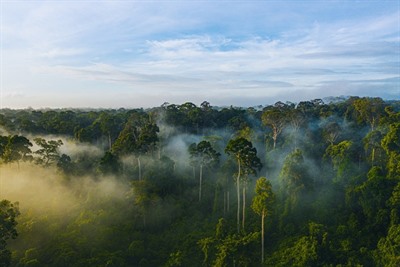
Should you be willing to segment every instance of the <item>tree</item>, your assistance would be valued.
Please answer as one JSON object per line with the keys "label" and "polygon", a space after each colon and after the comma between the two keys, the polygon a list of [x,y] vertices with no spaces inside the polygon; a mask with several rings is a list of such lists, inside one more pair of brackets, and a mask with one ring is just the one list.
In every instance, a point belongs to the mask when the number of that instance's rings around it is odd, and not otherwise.
{"label": "tree", "polygon": [[383,138],[381,143],[383,148],[386,150],[387,154],[391,154],[389,153],[394,152],[400,153],[400,122],[396,122],[398,123],[394,123],[389,126],[389,131],[384,138]]}
{"label": "tree", "polygon": [[331,145],[333,145],[339,136],[342,130],[339,124],[335,121],[330,121],[332,122],[328,122],[323,129],[323,136],[326,141]]}
{"label": "tree", "polygon": [[32,144],[26,137],[17,135],[13,135],[8,137],[8,142],[6,146],[5,147],[4,152],[2,158],[5,163],[10,163],[16,161],[19,167],[19,162],[20,160],[27,161],[32,159],[31,155],[30,155],[32,152],[30,148],[31,146],[32,148]]}
{"label": "tree", "polygon": [[300,129],[305,122],[305,119],[303,113],[298,109],[294,109],[294,108],[289,111],[289,118],[292,130],[293,131],[295,148],[297,148],[297,136],[299,132]]}
{"label": "tree", "polygon": [[387,167],[388,173],[388,177],[396,179],[400,179],[400,122],[398,122],[390,125],[388,133],[384,137],[381,142],[381,145],[385,150],[388,157]]}
{"label": "tree", "polygon": [[200,170],[199,171],[199,202],[201,202],[202,192],[202,186],[203,168],[217,163],[219,162],[220,153],[219,153],[212,147],[210,142],[206,141],[202,141],[198,143],[199,144],[194,143],[190,145],[189,150],[190,155],[191,159],[193,165],[199,165]]}
{"label": "tree", "polygon": [[303,115],[308,120],[312,120],[318,118],[320,109],[324,106],[324,104],[323,100],[319,99],[313,99],[315,100],[307,101],[302,101],[297,104],[296,109],[298,109]]}
{"label": "tree", "polygon": [[121,129],[122,121],[120,117],[120,116],[113,115],[109,113],[103,111],[95,122],[100,124],[100,128],[102,133],[107,136],[109,148],[110,150],[112,147],[112,143],[113,141],[116,137]]}
{"label": "tree", "polygon": [[138,165],[138,178],[140,181],[142,177],[140,156],[144,154],[154,152],[156,145],[158,141],[158,135],[159,129],[157,125],[151,121],[149,116],[146,114],[141,114],[135,111],[131,116],[126,124],[124,128],[120,133],[117,139],[113,145],[112,152],[118,155],[125,155],[134,154],[136,157]]}
{"label": "tree", "polygon": [[267,259],[267,266],[274,266],[283,267],[290,266],[294,266],[298,267],[303,266],[330,266],[332,262],[326,262],[329,264],[324,264],[328,257],[326,255],[329,250],[329,244],[328,233],[325,226],[313,222],[309,222],[308,227],[308,235],[304,235],[293,242],[293,238],[289,241],[293,244],[286,244],[276,252],[272,254],[272,256]]}
{"label": "tree", "polygon": [[254,212],[261,216],[261,263],[265,262],[264,261],[264,221],[265,217],[271,213],[272,204],[274,200],[274,194],[272,190],[272,186],[269,180],[264,177],[260,177],[256,183],[255,191],[256,195],[254,196],[252,204],[252,208]]}
{"label": "tree", "polygon": [[283,109],[281,108],[277,108],[273,107],[275,108],[268,109],[264,111],[261,118],[264,125],[269,126],[272,128],[273,134],[272,132],[273,144],[273,149],[277,148],[276,147],[277,139],[279,135],[282,131],[285,124],[287,120],[286,115]]}
{"label": "tree", "polygon": [[[237,198],[237,227],[238,233],[240,230],[240,179],[244,176],[251,174],[256,174],[257,170],[260,170],[262,166],[260,159],[257,156],[257,150],[253,146],[251,142],[243,138],[237,138],[235,139],[231,139],[226,146],[225,151],[228,155],[232,155],[236,161],[238,166],[237,176],[236,180]],[[244,228],[245,212],[245,198],[243,200],[243,211],[242,228]],[[243,190],[243,195],[245,196],[245,186]]]}
{"label": "tree", "polygon": [[350,162],[350,150],[353,144],[351,141],[345,140],[335,145],[333,144],[328,146],[325,153],[324,157],[330,157],[332,162],[333,168],[337,173],[336,176],[335,182],[344,182],[342,178],[348,178],[345,174],[346,170],[349,168]]}
{"label": "tree", "polygon": [[40,148],[37,151],[33,152],[39,156],[36,160],[36,163],[39,164],[43,165],[46,167],[58,161],[60,157],[58,149],[63,144],[62,140],[52,140],[46,141],[45,139],[41,138],[35,138],[34,141]]}
{"label": "tree", "polygon": [[368,180],[354,189],[355,196],[358,196],[358,202],[361,207],[363,212],[365,216],[366,221],[369,222],[370,227],[373,231],[377,233],[385,229],[386,229],[386,225],[389,218],[389,214],[386,216],[381,216],[386,208],[388,200],[389,200],[393,190],[394,185],[394,181],[386,178],[381,168],[374,165],[369,171],[367,175]]}
{"label": "tree", "polygon": [[392,224],[399,224],[400,222],[400,182],[398,182],[396,186],[394,188],[392,192],[392,194],[388,202],[392,210],[391,213],[391,220]]}
{"label": "tree", "polygon": [[381,146],[382,135],[380,131],[375,130],[370,132],[369,132],[363,140],[365,152],[366,152],[368,160],[370,161],[372,166],[374,166],[377,158],[378,162],[381,158],[382,153],[383,155],[383,149]]}
{"label": "tree", "polygon": [[75,137],[78,141],[83,142],[93,142],[97,140],[101,137],[102,133],[101,134],[100,124],[96,122],[88,126],[83,128],[75,129]]}
{"label": "tree", "polygon": [[216,258],[212,266],[218,267],[237,266],[255,266],[250,264],[252,259],[249,254],[251,251],[250,247],[258,238],[259,233],[250,233],[246,235],[233,234],[227,236],[216,245]]}
{"label": "tree", "polygon": [[0,203],[0,266],[9,266],[11,259],[11,252],[5,248],[9,239],[15,239],[18,235],[16,228],[17,223],[16,218],[19,214],[19,210],[18,203],[12,203],[7,200],[2,200]]}
{"label": "tree", "polygon": [[134,199],[134,203],[137,208],[138,213],[142,215],[143,223],[143,227],[146,227],[147,221],[146,222],[147,214],[151,211],[150,207],[155,207],[160,200],[159,196],[155,192],[154,186],[149,180],[145,179],[144,180],[134,181],[132,184],[132,196]]}
{"label": "tree", "polygon": [[120,166],[119,158],[111,152],[109,151],[108,150],[100,160],[99,167],[99,171],[104,174],[118,174],[120,170],[121,164]]}
{"label": "tree", "polygon": [[183,259],[182,251],[178,250],[179,251],[170,254],[168,260],[165,265],[165,267],[177,267],[182,266],[182,257]]}
{"label": "tree", "polygon": [[0,157],[2,157],[6,149],[6,147],[8,143],[9,138],[6,136],[0,136]]}
{"label": "tree", "polygon": [[58,160],[57,164],[57,168],[61,171],[66,174],[72,174],[74,171],[73,164],[70,157],[68,155],[64,154],[62,154]]}
{"label": "tree", "polygon": [[[282,218],[292,214],[292,217],[296,217],[296,212],[302,212],[302,209],[306,209],[307,205],[306,201],[299,200],[303,196],[313,188],[313,182],[312,178],[308,175],[306,167],[304,163],[304,159],[302,151],[300,149],[296,149],[286,157],[283,166],[279,175],[281,189],[281,196],[284,202],[284,210],[282,214]],[[297,219],[302,218],[299,215]]]}
{"label": "tree", "polygon": [[382,266],[395,267],[399,265],[400,259],[400,224],[394,224],[389,228],[388,233],[386,237],[380,239],[377,246],[377,250],[375,252],[375,261],[377,266]]}
{"label": "tree", "polygon": [[365,98],[360,98],[355,100],[353,103],[354,107],[357,112],[358,117],[359,121],[364,121],[370,125],[371,129],[372,132],[378,124],[381,117],[384,113],[384,101],[380,98],[371,98],[363,97]]}

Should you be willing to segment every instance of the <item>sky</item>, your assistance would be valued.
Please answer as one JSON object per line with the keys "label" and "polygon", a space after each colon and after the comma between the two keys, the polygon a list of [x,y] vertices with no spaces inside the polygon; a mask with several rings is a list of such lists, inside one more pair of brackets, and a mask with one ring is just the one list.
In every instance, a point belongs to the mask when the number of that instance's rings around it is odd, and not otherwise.
{"label": "sky", "polygon": [[384,99],[400,99],[400,0],[347,0],[303,1],[299,0],[229,1],[214,0],[195,1],[97,1],[81,0],[59,1],[16,1],[0,0],[1,10],[0,108],[141,108],[160,106],[165,102],[177,104],[192,102],[198,105],[206,100],[213,106],[252,106],[273,104],[278,101],[296,102],[332,96],[359,96],[380,97]]}

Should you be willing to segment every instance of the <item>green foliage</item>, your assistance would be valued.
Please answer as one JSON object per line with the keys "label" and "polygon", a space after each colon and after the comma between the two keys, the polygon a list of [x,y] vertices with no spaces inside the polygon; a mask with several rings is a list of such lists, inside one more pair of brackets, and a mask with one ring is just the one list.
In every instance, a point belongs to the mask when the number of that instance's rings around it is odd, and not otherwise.
{"label": "green foliage", "polygon": [[229,141],[224,151],[229,155],[233,155],[234,157],[240,165],[241,170],[242,174],[247,175],[252,174],[256,174],[257,170],[260,170],[262,166],[260,159],[257,156],[257,149],[253,147],[251,142],[244,138],[240,137],[241,138],[232,139]]}
{"label": "green foliage", "polygon": [[13,135],[8,137],[8,141],[4,149],[4,151],[2,155],[2,160],[6,163],[11,163],[16,161],[19,165],[19,161],[28,161],[32,160],[31,151],[30,147],[32,147],[32,144],[26,137],[17,135]]}
{"label": "green foliage", "polygon": [[342,129],[341,128],[337,121],[331,121],[333,122],[328,122],[322,131],[323,131],[323,136],[326,141],[331,145],[333,145],[338,138]]}
{"label": "green foliage", "polygon": [[158,126],[151,121],[148,115],[135,112],[131,116],[126,124],[124,128],[120,133],[112,148],[113,152],[119,155],[136,154],[140,155],[149,152],[154,152],[155,146],[158,141],[158,137],[157,134],[159,130]]}
{"label": "green foliage", "polygon": [[65,174],[68,175],[72,175],[74,172],[74,167],[70,157],[68,155],[64,154],[62,154],[59,158],[57,164],[57,168]]}
{"label": "green foliage", "polygon": [[345,184],[349,182],[345,180],[349,177],[348,173],[347,173],[350,167],[351,161],[351,156],[350,151],[353,144],[351,141],[345,140],[336,145],[332,144],[328,146],[325,153],[324,158],[330,157],[333,167],[336,172],[336,176],[334,182],[341,184]]}
{"label": "green foliage", "polygon": [[261,177],[256,181],[255,192],[256,194],[253,199],[252,206],[251,206],[254,212],[258,214],[260,216],[266,216],[270,214],[271,212],[272,205],[274,201],[275,196],[274,195],[270,181],[265,178],[266,177]]}
{"label": "green foliage", "polygon": [[357,112],[357,117],[360,123],[361,122],[365,122],[369,124],[372,130],[376,129],[375,128],[379,123],[380,118],[383,114],[384,110],[384,101],[380,98],[368,98],[364,97],[366,98],[361,98],[354,101],[353,103],[354,107]]}
{"label": "green foliage", "polygon": [[180,251],[178,251],[174,253],[171,253],[169,258],[166,264],[165,263],[165,267],[175,267],[182,266],[182,252]]}
{"label": "green foliage", "polygon": [[57,163],[60,158],[59,152],[58,150],[61,145],[64,143],[60,140],[52,140],[46,141],[45,139],[41,138],[36,138],[35,137],[34,142],[41,148],[33,152],[39,156],[35,160],[36,164],[40,164],[45,166],[46,167],[52,164]]}
{"label": "green foliage", "polygon": [[280,215],[280,225],[281,229],[285,228],[290,229],[292,223],[296,221],[303,221],[305,219],[302,213],[306,211],[309,212],[310,203],[305,197],[307,194],[312,192],[314,187],[313,181],[308,174],[307,167],[304,161],[303,153],[300,149],[296,149],[286,157],[283,166],[279,175],[280,191],[280,205],[282,205],[283,211]]}
{"label": "green foliage", "polygon": [[385,178],[384,174],[381,168],[377,167],[373,167],[368,173],[368,180],[361,185],[356,187],[355,191],[359,196],[359,202],[364,214],[366,218],[370,220],[370,225],[373,226],[378,225],[377,230],[384,229],[382,223],[381,213],[387,206],[387,202],[391,195],[394,184],[390,179]]}
{"label": "green foliage", "polygon": [[261,118],[264,125],[268,126],[272,128],[272,137],[274,141],[273,146],[274,150],[276,147],[277,139],[284,127],[287,122],[287,115],[285,111],[287,111],[286,107],[285,106],[283,107],[279,105],[269,109],[266,109],[263,113]]}
{"label": "green foliage", "polygon": [[325,227],[323,225],[310,222],[308,226],[309,226],[309,231],[308,235],[297,238],[293,243],[293,241],[273,254],[271,258],[267,258],[267,265],[270,266],[319,266],[325,260],[327,260],[327,258],[328,234]]}
{"label": "green foliage", "polygon": [[189,151],[193,164],[198,165],[208,166],[209,165],[214,165],[218,163],[219,162],[219,158],[221,154],[216,151],[212,146],[210,142],[206,141],[202,141],[197,144],[194,143],[190,145],[189,150]]}
{"label": "green foliage", "polygon": [[9,138],[6,136],[0,136],[0,156],[2,157],[6,149],[7,143],[8,145]]}
{"label": "green foliage", "polygon": [[15,239],[18,235],[16,228],[17,223],[16,219],[19,214],[19,210],[18,203],[12,203],[7,200],[1,200],[0,203],[0,266],[9,266],[11,261],[11,255],[10,251],[6,249],[7,241],[10,239]]}
{"label": "green foliage", "polygon": [[384,148],[389,159],[387,163],[387,168],[389,173],[388,175],[390,178],[400,180],[400,122],[396,123],[390,124],[389,128],[389,132],[384,137],[381,142],[382,147]]}
{"label": "green foliage", "polygon": [[307,189],[311,189],[312,185],[312,181],[310,181],[306,173],[307,172],[306,167],[304,163],[304,158],[301,149],[296,149],[286,157],[280,175],[282,189],[288,194],[290,194],[300,190]]}
{"label": "green foliage", "polygon": [[395,224],[390,227],[387,236],[379,240],[377,249],[374,255],[376,263],[380,266],[397,267],[400,261],[400,224]]}
{"label": "green foliage", "polygon": [[109,151],[108,150],[100,160],[99,165],[99,171],[103,174],[117,174],[120,172],[121,166],[120,161],[119,163],[119,158],[111,152]]}
{"label": "green foliage", "polygon": [[382,164],[384,160],[384,152],[382,146],[381,147],[382,133],[379,131],[375,130],[370,132],[369,132],[363,140],[365,152],[366,152],[368,161],[373,165],[382,165]]}
{"label": "green foliage", "polygon": [[261,216],[261,247],[262,251],[261,262],[262,264],[264,261],[264,219],[266,216],[271,214],[272,206],[275,197],[272,191],[272,187],[270,181],[265,178],[266,177],[262,177],[257,180],[255,188],[255,192],[256,194],[253,199],[252,206],[251,206],[254,212]]}
{"label": "green foliage", "polygon": [[249,247],[251,247],[259,237],[259,233],[251,233],[243,236],[239,235],[229,235],[218,243],[216,246],[216,256],[213,266],[218,267],[224,267],[233,265],[235,263],[241,266],[248,266],[253,262],[249,256]]}
{"label": "green foliage", "polygon": [[202,141],[198,143],[199,144],[194,143],[189,146],[189,151],[191,162],[190,162],[194,167],[199,166],[200,170],[199,177],[199,201],[201,201],[202,193],[202,189],[203,167],[215,167],[219,161],[220,154],[212,147],[210,142],[206,141]]}

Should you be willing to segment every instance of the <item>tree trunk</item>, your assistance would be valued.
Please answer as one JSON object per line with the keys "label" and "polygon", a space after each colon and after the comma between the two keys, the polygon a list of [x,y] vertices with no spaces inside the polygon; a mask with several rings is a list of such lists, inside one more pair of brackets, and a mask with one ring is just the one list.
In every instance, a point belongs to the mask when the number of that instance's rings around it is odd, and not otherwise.
{"label": "tree trunk", "polygon": [[374,131],[375,125],[375,117],[373,117],[371,123],[371,131]]}
{"label": "tree trunk", "polygon": [[239,234],[240,230],[240,179],[241,169],[240,160],[238,160],[238,174],[236,184],[237,182],[237,231]]}
{"label": "tree trunk", "polygon": [[203,165],[200,165],[200,170],[199,174],[200,172],[199,177],[200,175],[199,180],[199,202],[201,202],[202,190],[202,173]]}
{"label": "tree trunk", "polygon": [[221,188],[219,186],[215,185],[214,197],[213,210],[213,214],[214,214],[218,211],[219,205],[219,197],[220,199],[219,195]]}
{"label": "tree trunk", "polygon": [[245,226],[245,222],[246,206],[246,185],[244,182],[242,192],[243,192],[243,196],[242,197],[243,199],[242,204],[243,202],[242,211],[242,229],[244,232]]}
{"label": "tree trunk", "polygon": [[139,181],[140,181],[142,177],[141,172],[141,165],[140,156],[137,157],[138,167],[138,177]]}
{"label": "tree trunk", "polygon": [[372,151],[372,166],[374,166],[375,154],[375,148],[373,148]]}
{"label": "tree trunk", "polygon": [[108,135],[109,147],[110,152],[112,147],[111,140],[111,136],[110,132],[108,132]]}
{"label": "tree trunk", "polygon": [[264,210],[263,210],[261,218],[262,219],[261,222],[262,226],[261,224],[261,243],[262,247],[261,252],[261,263],[265,262],[264,261],[264,221],[265,215]]}
{"label": "tree trunk", "polygon": [[226,202],[227,194],[225,189],[224,192],[223,199],[224,197],[223,202],[223,213],[225,217],[227,211],[226,206],[226,204],[227,200]]}
{"label": "tree trunk", "polygon": [[227,213],[229,213],[230,209],[230,193],[228,190],[227,195]]}

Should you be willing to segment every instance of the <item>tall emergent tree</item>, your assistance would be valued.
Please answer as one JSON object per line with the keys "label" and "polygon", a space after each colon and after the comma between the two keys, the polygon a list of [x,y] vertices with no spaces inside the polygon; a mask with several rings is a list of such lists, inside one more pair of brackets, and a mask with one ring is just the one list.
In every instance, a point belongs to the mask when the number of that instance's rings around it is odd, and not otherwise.
{"label": "tall emergent tree", "polygon": [[372,166],[376,165],[377,161],[379,161],[383,154],[384,154],[384,150],[381,145],[381,141],[383,137],[382,133],[377,130],[375,130],[370,132],[363,138],[364,147],[368,161],[370,162]]}
{"label": "tall emergent tree", "polygon": [[112,147],[112,143],[117,136],[123,124],[123,117],[118,114],[111,114],[104,111],[103,111],[94,123],[98,123],[100,127],[100,129],[103,135],[107,136],[109,148],[111,151]]}
{"label": "tall emergent tree", "polygon": [[283,105],[278,105],[279,101],[275,106],[267,109],[262,113],[262,117],[261,117],[263,124],[272,128],[273,148],[274,150],[276,147],[277,139],[280,134],[282,131],[287,121],[287,108]]}
{"label": "tall emergent tree", "polygon": [[158,141],[158,135],[159,129],[157,125],[151,121],[151,118],[146,114],[142,114],[135,112],[131,116],[126,124],[124,128],[120,133],[117,139],[113,145],[112,152],[119,156],[120,155],[126,155],[133,154],[136,156],[138,167],[138,177],[140,181],[142,177],[140,156],[147,153],[154,153],[156,145]]}
{"label": "tall emergent tree", "polygon": [[7,240],[16,238],[18,234],[16,228],[17,223],[16,218],[19,214],[18,203],[12,203],[7,200],[2,200],[0,203],[0,266],[9,266],[11,261],[11,252],[6,249]]}
{"label": "tall emergent tree", "polygon": [[[262,166],[260,159],[257,156],[257,150],[253,146],[251,142],[243,138],[237,138],[235,139],[231,139],[226,146],[225,151],[228,155],[232,155],[236,161],[238,166],[237,179],[236,177],[237,201],[237,227],[238,233],[240,230],[240,180],[241,178],[250,174],[256,174],[257,170],[260,170]],[[243,215],[242,226],[244,229],[245,209],[245,200],[244,198],[243,207]],[[245,196],[245,189],[244,194]]]}
{"label": "tall emergent tree", "polygon": [[269,180],[264,177],[260,177],[256,183],[255,191],[256,195],[254,196],[252,204],[252,208],[254,212],[261,216],[261,262],[264,263],[264,221],[265,217],[271,213],[272,204],[274,200],[274,194],[272,190],[272,186]]}
{"label": "tall emergent tree", "polygon": [[384,101],[380,98],[376,97],[377,98],[370,98],[366,97],[364,98],[356,99],[353,103],[354,107],[357,112],[357,116],[359,121],[363,121],[369,124],[372,132],[375,128],[379,123],[380,118],[384,115],[384,111],[385,105]]}
{"label": "tall emergent tree", "polygon": [[220,155],[212,146],[210,142],[206,141],[202,141],[198,143],[199,144],[194,143],[190,145],[189,150],[190,155],[193,165],[199,165],[199,202],[201,201],[202,191],[202,183],[203,171],[203,167],[205,167],[218,163]]}
{"label": "tall emergent tree", "polygon": [[292,133],[294,140],[294,144],[295,148],[297,148],[298,138],[298,134],[301,127],[305,124],[306,120],[302,112],[298,109],[293,108],[288,111],[289,118],[290,124],[291,125]]}

